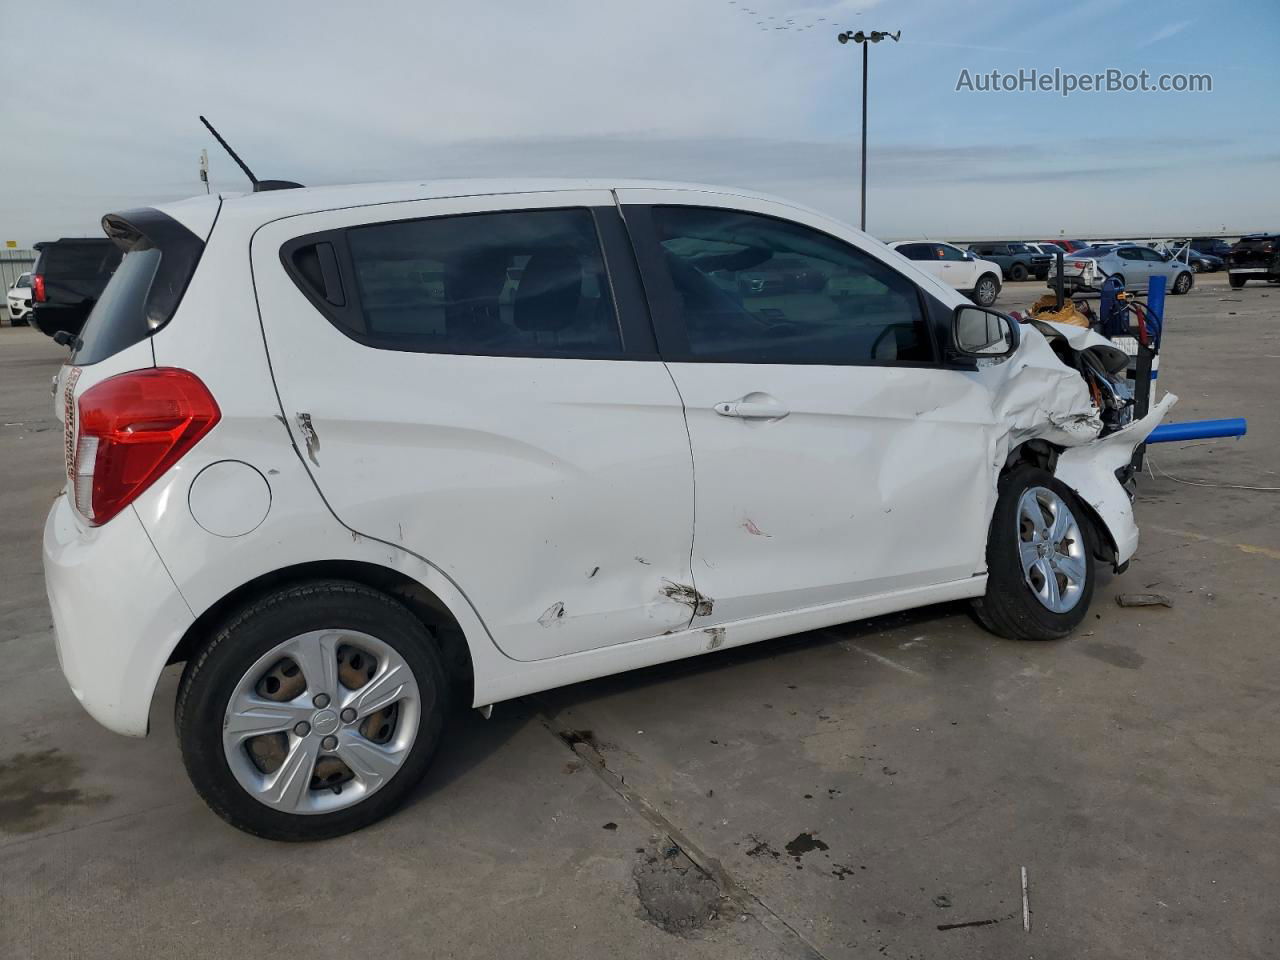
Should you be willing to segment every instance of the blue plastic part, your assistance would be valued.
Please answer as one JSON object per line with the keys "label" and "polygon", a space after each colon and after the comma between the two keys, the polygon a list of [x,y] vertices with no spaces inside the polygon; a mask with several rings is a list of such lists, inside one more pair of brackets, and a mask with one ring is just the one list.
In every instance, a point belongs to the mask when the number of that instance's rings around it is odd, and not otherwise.
{"label": "blue plastic part", "polygon": [[1146,302],[1150,317],[1150,325],[1148,331],[1151,336],[1154,349],[1158,352],[1161,340],[1167,283],[1167,278],[1161,275],[1154,275],[1149,278]]}
{"label": "blue plastic part", "polygon": [[1160,425],[1148,436],[1147,443],[1176,442],[1188,440],[1235,437],[1244,436],[1247,431],[1247,422],[1245,418],[1223,419],[1185,422]]}

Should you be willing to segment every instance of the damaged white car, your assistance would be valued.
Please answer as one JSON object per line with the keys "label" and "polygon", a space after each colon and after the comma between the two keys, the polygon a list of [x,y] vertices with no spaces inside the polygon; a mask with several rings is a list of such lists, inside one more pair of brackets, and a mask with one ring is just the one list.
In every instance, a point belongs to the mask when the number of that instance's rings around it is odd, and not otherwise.
{"label": "damaged white car", "polygon": [[123,735],[145,736],[160,671],[185,661],[175,712],[182,754],[193,783],[215,812],[241,829],[280,840],[328,837],[367,825],[395,808],[428,768],[452,698],[479,708],[548,688],[795,632],[942,601],[971,599],[982,621],[1004,637],[1043,640],[1065,636],[1085,617],[1099,563],[1122,568],[1137,548],[1127,464],[1174,398],[1133,423],[1122,352],[1079,328],[1023,325],[976,306],[864,234],[807,209],[730,190],[636,182],[431,182],[274,191],[193,200],[105,217],[104,229],[127,253],[58,377],[55,405],[65,424],[67,487],[47,518],[43,555],[61,665],[75,694],[98,721]]}

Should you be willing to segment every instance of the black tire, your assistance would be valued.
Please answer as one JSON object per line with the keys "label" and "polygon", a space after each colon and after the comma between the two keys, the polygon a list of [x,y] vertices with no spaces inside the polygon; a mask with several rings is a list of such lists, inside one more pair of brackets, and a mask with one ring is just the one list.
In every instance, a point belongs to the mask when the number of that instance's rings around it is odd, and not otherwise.
{"label": "black tire", "polygon": [[1116,273],[1111,275],[1107,278],[1118,280],[1122,290],[1126,289],[1126,281],[1123,274]]}
{"label": "black tire", "polygon": [[1019,282],[1025,281],[1029,275],[1028,267],[1024,264],[1019,262],[1014,264],[1010,267],[1009,274],[1010,281]]}
{"label": "black tire", "polygon": [[1193,274],[1188,271],[1182,271],[1176,277],[1171,289],[1172,295],[1184,295],[1192,289],[1194,282]]}
{"label": "black tire", "polygon": [[[991,632],[1009,639],[1024,640],[1054,640],[1067,636],[1082,622],[1088,611],[1096,578],[1096,535],[1088,515],[1072,491],[1045,470],[1031,466],[1020,466],[1003,475],[998,486],[998,497],[989,532],[987,548],[988,580],[986,594],[973,602],[974,611],[981,623]],[[1024,492],[1037,487],[1048,489],[1067,505],[1083,536],[1084,582],[1074,606],[1063,614],[1052,611],[1039,600],[1024,576],[1019,554],[1021,536],[1018,503]]]}
{"label": "black tire", "polygon": [[992,305],[998,297],[1000,292],[1000,282],[998,277],[990,273],[985,273],[978,279],[970,298],[979,306],[988,307]]}
{"label": "black tire", "polygon": [[1231,275],[1229,275],[1229,284],[1232,289],[1242,289],[1247,281],[1246,277]]}
{"label": "black tire", "polygon": [[[366,827],[395,810],[425,774],[438,747],[448,706],[448,687],[435,640],[418,619],[389,596],[352,581],[313,581],[282,588],[250,602],[231,615],[188,663],[179,686],[175,716],[184,765],[198,793],[215,813],[238,829],[263,838],[284,841],[305,841],[331,838]],[[229,766],[222,742],[223,719],[233,690],[253,664],[284,639],[310,631],[334,628],[356,630],[378,638],[407,662],[416,680],[421,702],[418,730],[400,769],[367,798],[333,812],[302,814],[282,812],[258,801],[241,786]]]}

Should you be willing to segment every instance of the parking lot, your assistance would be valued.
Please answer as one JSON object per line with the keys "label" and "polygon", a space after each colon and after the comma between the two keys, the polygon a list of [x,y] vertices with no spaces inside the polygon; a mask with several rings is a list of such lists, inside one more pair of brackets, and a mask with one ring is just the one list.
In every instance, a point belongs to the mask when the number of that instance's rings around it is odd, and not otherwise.
{"label": "parking lot", "polygon": [[[57,666],[40,564],[40,534],[49,504],[62,487],[62,439],[48,387],[64,351],[32,328],[0,327],[0,710],[0,958],[262,956],[269,948],[312,957],[899,957],[904,958],[1271,957],[1277,954],[1280,786],[1280,670],[1274,649],[1280,610],[1280,286],[1255,284],[1233,292],[1219,273],[1168,303],[1160,386],[1181,396],[1173,420],[1247,416],[1247,438],[1155,446],[1138,494],[1143,543],[1127,574],[1101,579],[1087,626],[1065,642],[1018,645],[983,632],[960,604],[941,606],[777,640],[498,704],[490,721],[469,710],[454,717],[435,766],[405,809],[367,830],[329,842],[290,846],[252,839],[209,813],[185,778],[171,726],[178,667],[168,670],[152,710],[150,738],[130,741],[103,730],[76,703]],[[996,307],[1024,310],[1046,287],[1010,283]],[[1120,608],[1119,593],[1163,593],[1173,606]],[[1031,930],[1023,929],[1023,869]]]}

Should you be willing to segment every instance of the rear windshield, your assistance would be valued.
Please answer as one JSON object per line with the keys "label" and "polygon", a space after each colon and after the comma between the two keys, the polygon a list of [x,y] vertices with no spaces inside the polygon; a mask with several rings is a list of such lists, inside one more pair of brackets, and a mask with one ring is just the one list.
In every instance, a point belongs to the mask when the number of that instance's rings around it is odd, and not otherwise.
{"label": "rear windshield", "polygon": [[145,315],[145,305],[162,258],[162,252],[149,244],[142,244],[127,253],[94,307],[81,333],[81,344],[73,361],[80,366],[96,363],[145,338],[148,334]]}
{"label": "rear windshield", "polygon": [[178,306],[203,251],[204,243],[183,225],[156,210],[148,209],[104,217],[104,227],[113,238],[116,246],[125,250],[124,258],[98,299],[85,323],[72,362],[82,366],[99,362],[147,338],[167,322]]}
{"label": "rear windshield", "polygon": [[93,242],[59,241],[44,249],[40,263],[40,271],[45,277],[46,288],[49,299],[67,301],[96,298],[103,291],[120,259],[120,250],[108,240]]}

